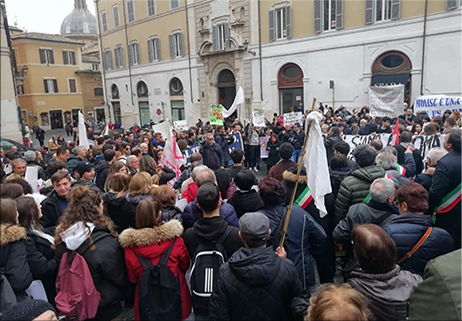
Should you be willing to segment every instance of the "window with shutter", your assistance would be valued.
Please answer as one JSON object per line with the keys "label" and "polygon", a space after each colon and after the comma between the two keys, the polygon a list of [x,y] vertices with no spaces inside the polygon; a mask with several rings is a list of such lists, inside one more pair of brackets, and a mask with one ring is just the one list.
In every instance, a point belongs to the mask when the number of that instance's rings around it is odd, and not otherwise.
{"label": "window with shutter", "polygon": [[179,7],[179,1],[177,0],[171,0],[171,9],[175,9]]}
{"label": "window with shutter", "polygon": [[156,60],[160,61],[161,59],[161,55],[160,40],[158,37],[154,42],[155,46]]}
{"label": "window with shutter", "polygon": [[212,43],[213,51],[216,52],[219,50],[219,39],[218,35],[219,29],[218,31],[219,27],[217,26],[213,26],[212,29]]}
{"label": "window with shutter", "polygon": [[46,79],[45,78],[43,82],[44,84],[44,89],[45,93],[48,93],[49,92],[48,87],[48,83]]}
{"label": "window with shutter", "polygon": [[287,16],[286,12],[287,8],[286,7],[282,8],[275,9],[275,13],[276,19],[275,23],[276,33],[276,39],[282,39],[286,38],[287,34],[287,28],[286,30],[287,25],[287,21],[286,20]]}
{"label": "window with shutter", "polygon": [[53,50],[49,49],[39,49],[40,62],[43,64],[54,64],[54,59]]}
{"label": "window with shutter", "polygon": [[63,53],[63,61],[65,65],[76,65],[75,53],[74,51],[70,51],[64,50]]}
{"label": "window with shutter", "polygon": [[63,51],[62,54],[63,52],[63,61],[64,65],[68,65],[69,63],[67,51]]}
{"label": "window with shutter", "polygon": [[45,64],[46,63],[46,59],[44,49],[39,49],[39,53],[40,61],[41,64]]}
{"label": "window with shutter", "polygon": [[152,40],[148,40],[148,52],[149,62],[153,62],[154,60],[154,39],[150,39]]}
{"label": "window with shutter", "polygon": [[286,19],[286,24],[285,28],[286,32],[286,38],[289,39],[291,38],[291,6],[287,6],[285,9]]}
{"label": "window with shutter", "polygon": [[119,15],[118,6],[116,5],[117,6],[113,6],[114,25],[114,28],[116,28],[120,26],[119,19]]}
{"label": "window with shutter", "polygon": [[151,16],[155,15],[155,5],[154,0],[148,0],[148,15]]}
{"label": "window with shutter", "polygon": [[105,11],[104,10],[101,14],[102,18],[102,22],[103,32],[107,32],[108,31],[107,22],[107,15]]}
{"label": "window with shutter", "polygon": [[275,10],[270,10],[269,13],[269,40],[270,42],[275,41],[276,37],[275,30]]}
{"label": "window with shutter", "polygon": [[169,47],[170,59],[174,59],[175,57],[175,49],[174,36],[175,35],[171,34],[169,36]]}
{"label": "window with shutter", "polygon": [[460,0],[446,0],[446,9],[449,10],[453,10],[459,8],[460,4]]}
{"label": "window with shutter", "polygon": [[323,29],[324,31],[335,30],[336,28],[336,1],[338,0],[323,0],[322,13],[321,18],[322,16],[323,22]]}
{"label": "window with shutter", "polygon": [[140,58],[139,45],[137,42],[134,46],[136,55],[135,56],[135,64],[140,64]]}
{"label": "window with shutter", "polygon": [[68,79],[69,87],[69,92],[72,93],[76,93],[77,91],[76,84],[76,80],[74,79]]}
{"label": "window with shutter", "polygon": [[374,1],[375,0],[365,0],[365,23],[366,25],[371,24],[375,21],[373,19],[374,15],[373,13],[374,11],[374,7],[373,9]]}
{"label": "window with shutter", "polygon": [[314,25],[315,33],[319,33],[322,32],[322,8],[321,3],[322,5],[322,0],[314,0]]}
{"label": "window with shutter", "polygon": [[56,79],[54,79],[52,80],[53,84],[54,93],[58,93],[58,84]]}
{"label": "window with shutter", "polygon": [[343,0],[336,0],[336,30],[343,29]]}
{"label": "window with shutter", "polygon": [[230,29],[228,24],[224,24],[223,26],[224,32],[224,37],[223,41],[224,47],[223,49],[225,50],[230,48],[230,43],[229,39],[230,35]]}
{"label": "window with shutter", "polygon": [[392,20],[396,20],[400,19],[400,0],[391,0],[391,18]]}
{"label": "window with shutter", "polygon": [[133,0],[128,0],[127,3],[128,18],[129,22],[131,22],[135,21],[134,3]]}
{"label": "window with shutter", "polygon": [[129,46],[128,54],[129,62],[129,64],[130,66],[134,64],[133,57],[133,47],[131,43]]}
{"label": "window with shutter", "polygon": [[184,50],[183,37],[183,33],[178,33],[177,36],[178,47],[178,51],[177,56],[179,57],[183,57],[184,55]]}

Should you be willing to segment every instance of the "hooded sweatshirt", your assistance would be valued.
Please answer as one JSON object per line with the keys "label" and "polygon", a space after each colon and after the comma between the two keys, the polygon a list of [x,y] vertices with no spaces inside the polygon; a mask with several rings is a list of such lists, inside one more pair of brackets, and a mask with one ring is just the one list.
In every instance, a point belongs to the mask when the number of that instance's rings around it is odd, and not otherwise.
{"label": "hooded sweatshirt", "polygon": [[67,249],[73,251],[77,250],[86,240],[93,231],[95,227],[95,225],[91,223],[84,224],[83,222],[77,222],[66,230],[60,234],[62,240],[66,245]]}

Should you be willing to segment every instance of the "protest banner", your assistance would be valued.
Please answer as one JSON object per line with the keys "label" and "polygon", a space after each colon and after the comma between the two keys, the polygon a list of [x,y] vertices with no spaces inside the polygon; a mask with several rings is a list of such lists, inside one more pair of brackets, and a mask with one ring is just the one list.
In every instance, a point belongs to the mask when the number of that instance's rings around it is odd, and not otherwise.
{"label": "protest banner", "polygon": [[377,86],[369,86],[369,97],[370,115],[373,117],[388,117],[393,118],[398,116],[403,113],[404,99],[404,85],[400,84],[399,85]]}
{"label": "protest banner", "polygon": [[178,121],[174,121],[173,123],[174,127],[175,130],[180,131],[184,130],[188,130],[188,126],[186,120],[182,120]]}
{"label": "protest banner", "polygon": [[200,146],[198,145],[194,145],[188,148],[183,151],[184,161],[185,159],[185,164],[191,164],[190,158],[192,154],[201,152],[200,151]]}
{"label": "protest banner", "polygon": [[210,124],[213,125],[223,125],[223,106],[221,105],[211,105],[210,110]]}
{"label": "protest banner", "polygon": [[252,109],[252,122],[254,125],[255,126],[260,127],[264,127],[265,125],[264,115],[263,110],[257,109]]}
{"label": "protest banner", "polygon": [[267,144],[269,140],[270,137],[268,136],[263,136],[265,137],[260,137],[260,157],[263,158],[268,158],[269,151],[267,149],[266,151]]}
{"label": "protest banner", "polygon": [[152,126],[153,129],[155,133],[158,132],[160,132],[164,137],[165,138],[169,137],[169,134],[171,134],[170,129],[170,124],[167,122],[163,122]]}
{"label": "protest banner", "polygon": [[[230,154],[233,149],[238,148],[244,150],[243,140],[241,134],[239,133],[234,133],[232,136],[232,142],[228,144],[228,149]],[[231,159],[229,162],[229,166],[230,165],[233,163]]]}
{"label": "protest banner", "polygon": [[283,114],[283,124],[285,125],[289,124],[290,125],[294,125],[295,123],[299,123],[301,124],[303,120],[303,116],[302,112],[289,112],[291,113],[287,113]]}
{"label": "protest banner", "polygon": [[424,111],[427,113],[428,117],[432,118],[435,116],[440,115],[442,116],[445,110],[450,109],[448,110],[462,112],[462,98],[457,96],[433,95],[428,95],[426,96],[420,96],[416,98],[414,105],[414,114],[420,111]]}

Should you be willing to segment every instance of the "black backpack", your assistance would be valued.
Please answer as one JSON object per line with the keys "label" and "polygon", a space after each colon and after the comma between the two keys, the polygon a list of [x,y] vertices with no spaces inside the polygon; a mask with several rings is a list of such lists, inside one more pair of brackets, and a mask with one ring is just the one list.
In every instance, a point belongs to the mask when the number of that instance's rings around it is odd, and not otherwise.
{"label": "black backpack", "polygon": [[[227,237],[232,232],[232,227],[228,226],[226,231],[223,234],[216,242],[208,243],[200,243],[196,234],[196,237],[199,243],[193,257],[193,262],[190,274],[190,281],[192,296],[192,302],[195,315],[208,315],[208,311],[209,301],[215,284],[219,277],[219,270],[222,264],[226,262],[228,258],[225,250],[222,244]],[[193,227],[194,234],[196,233]]]}
{"label": "black backpack", "polygon": [[176,241],[176,238],[170,246],[167,251],[162,254],[158,264],[154,266],[149,259],[140,256],[134,252],[143,267],[144,271],[138,282],[138,300],[140,316],[141,320],[165,320],[178,321],[182,319],[182,310],[179,281],[176,278],[171,270],[167,267],[167,263],[172,250]]}

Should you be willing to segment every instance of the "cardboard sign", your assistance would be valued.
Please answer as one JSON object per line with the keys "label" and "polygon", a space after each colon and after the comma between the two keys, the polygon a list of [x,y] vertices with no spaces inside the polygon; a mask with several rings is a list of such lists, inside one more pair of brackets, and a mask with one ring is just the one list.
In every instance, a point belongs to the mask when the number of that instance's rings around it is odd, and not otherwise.
{"label": "cardboard sign", "polygon": [[268,136],[264,136],[266,137],[260,137],[260,157],[263,158],[268,158],[269,152],[270,151],[266,150],[267,144],[269,140],[270,137]]}
{"label": "cardboard sign", "polygon": [[287,113],[283,114],[283,120],[284,120],[283,124],[286,125],[286,124],[293,125],[296,123],[298,123],[302,124],[303,114],[302,112],[289,112],[291,113]]}
{"label": "cardboard sign", "polygon": [[264,127],[265,125],[264,115],[263,110],[257,109],[252,109],[252,121],[255,126],[260,127]]}
{"label": "cardboard sign", "polygon": [[216,125],[220,126],[223,125],[223,106],[221,105],[212,105],[210,108],[210,124],[212,125]]}
{"label": "cardboard sign", "polygon": [[173,123],[174,127],[175,130],[179,131],[184,130],[188,130],[188,126],[186,120],[182,120],[178,121],[174,121]]}
{"label": "cardboard sign", "polygon": [[398,116],[402,114],[403,110],[404,102],[404,85],[400,84],[399,85],[377,86],[369,86],[369,95],[370,115],[373,117],[388,117],[393,118]]}

